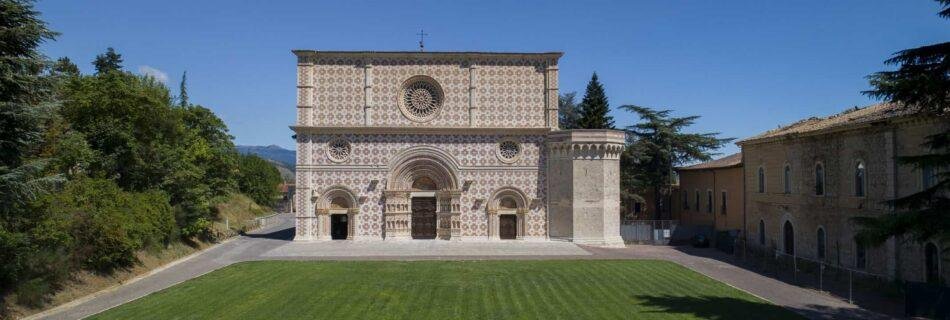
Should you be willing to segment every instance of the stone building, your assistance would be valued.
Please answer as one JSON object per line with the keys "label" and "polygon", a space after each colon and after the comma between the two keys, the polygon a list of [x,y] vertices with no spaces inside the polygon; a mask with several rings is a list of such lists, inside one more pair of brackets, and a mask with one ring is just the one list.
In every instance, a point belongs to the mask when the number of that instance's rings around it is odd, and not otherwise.
{"label": "stone building", "polygon": [[850,218],[858,216],[876,216],[893,211],[884,201],[915,193],[934,181],[932,168],[917,169],[897,162],[896,157],[929,153],[921,144],[925,136],[946,130],[949,124],[938,119],[923,118],[890,104],[880,104],[862,108],[854,108],[826,118],[811,118],[740,141],[745,172],[746,239],[750,245],[782,251],[786,253],[890,277],[923,282],[928,276],[950,279],[950,268],[941,268],[940,244],[890,241],[881,247],[867,248],[858,245],[853,239],[856,229]]}
{"label": "stone building", "polygon": [[458,240],[491,240],[510,239],[533,240],[563,239],[582,243],[614,245],[623,243],[619,236],[619,157],[624,139],[622,132],[606,130],[558,131],[558,53],[424,52],[321,51],[297,50],[297,122],[293,127],[297,141],[297,192],[296,240],[350,239],[355,240],[437,239]]}
{"label": "stone building", "polygon": [[714,231],[737,231],[743,229],[743,200],[744,192],[743,177],[742,154],[737,153],[722,158],[694,165],[675,169],[679,178],[679,184],[672,194],[672,215],[681,225],[694,226],[704,226]]}

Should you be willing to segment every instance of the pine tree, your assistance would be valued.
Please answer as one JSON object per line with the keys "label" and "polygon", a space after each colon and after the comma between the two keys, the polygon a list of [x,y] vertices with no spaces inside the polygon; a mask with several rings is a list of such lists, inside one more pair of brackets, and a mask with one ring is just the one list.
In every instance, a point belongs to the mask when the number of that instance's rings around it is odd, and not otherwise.
{"label": "pine tree", "polygon": [[584,129],[614,129],[614,122],[612,117],[608,115],[609,109],[608,101],[603,87],[599,81],[595,71],[592,77],[586,88],[585,95],[580,105],[579,119],[577,121],[577,128]]}
{"label": "pine tree", "polygon": [[188,97],[186,87],[186,79],[187,71],[183,72],[183,73],[180,85],[179,106],[182,108],[186,108],[188,105]]}
{"label": "pine tree", "polygon": [[[918,242],[935,240],[943,244],[943,248],[950,248],[945,244],[950,243],[950,179],[950,170],[941,170],[937,168],[950,168],[950,129],[926,137],[921,145],[929,149],[928,154],[900,157],[898,162],[919,169],[927,167],[936,169],[935,184],[919,192],[889,201],[896,208],[895,212],[873,217],[858,217],[853,219],[860,227],[855,239],[860,242],[873,245],[880,245],[893,237],[900,239],[907,236]],[[941,119],[950,123],[950,47],[950,41],[896,52],[893,57],[884,62],[889,65],[899,65],[898,70],[878,72],[868,77],[874,89],[864,92],[869,96],[897,104],[914,112],[919,116]],[[937,0],[942,6],[939,16],[950,19],[950,0]]]}
{"label": "pine tree", "polygon": [[631,105],[624,105],[619,108],[638,114],[643,121],[625,129],[629,139],[627,148],[621,156],[621,182],[625,194],[631,193],[630,188],[641,192],[649,190],[654,194],[654,209],[655,219],[660,219],[665,210],[661,205],[670,193],[671,177],[675,167],[695,161],[708,161],[714,155],[713,151],[735,139],[718,137],[719,133],[682,133],[684,129],[692,125],[699,116],[671,117],[671,110],[656,110],[646,107]]}
{"label": "pine tree", "polygon": [[120,70],[123,68],[122,64],[123,60],[120,53],[119,55],[112,47],[108,47],[106,52],[102,54],[97,55],[93,63],[95,67],[97,74],[107,73],[107,72],[116,70]]}

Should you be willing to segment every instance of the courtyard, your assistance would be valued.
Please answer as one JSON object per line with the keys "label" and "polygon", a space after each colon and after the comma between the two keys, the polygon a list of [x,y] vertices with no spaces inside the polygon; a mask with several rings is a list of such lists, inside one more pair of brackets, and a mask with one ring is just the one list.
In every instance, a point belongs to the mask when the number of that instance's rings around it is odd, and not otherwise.
{"label": "courtyard", "polygon": [[535,260],[529,261],[262,261],[239,263],[169,288],[97,315],[92,319],[229,319],[242,318],[265,319],[362,319],[366,318],[417,319],[558,319],[607,319],[630,318],[653,319],[798,319],[802,318],[787,310],[671,262],[651,260]]}

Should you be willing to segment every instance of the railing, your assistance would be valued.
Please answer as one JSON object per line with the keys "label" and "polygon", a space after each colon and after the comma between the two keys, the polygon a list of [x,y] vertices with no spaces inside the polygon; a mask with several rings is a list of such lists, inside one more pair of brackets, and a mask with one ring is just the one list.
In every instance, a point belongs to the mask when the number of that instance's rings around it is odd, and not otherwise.
{"label": "railing", "polygon": [[746,268],[788,283],[807,288],[846,299],[849,303],[859,305],[878,312],[894,315],[903,313],[903,290],[901,285],[890,280],[888,276],[815,259],[788,254],[771,246],[764,248],[754,248],[746,246],[740,239],[736,241],[734,255]]}
{"label": "railing", "polygon": [[624,220],[621,225],[621,236],[625,242],[632,243],[641,243],[665,245],[669,243],[673,236],[678,224],[677,220]]}

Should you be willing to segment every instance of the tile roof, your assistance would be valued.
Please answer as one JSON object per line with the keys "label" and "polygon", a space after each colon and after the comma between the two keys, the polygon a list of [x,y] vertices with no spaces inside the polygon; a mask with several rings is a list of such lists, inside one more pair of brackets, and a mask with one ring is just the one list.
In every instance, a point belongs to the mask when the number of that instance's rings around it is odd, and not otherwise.
{"label": "tile roof", "polygon": [[686,171],[693,170],[716,169],[738,167],[742,165],[742,153],[740,152],[722,158],[701,163],[685,167],[676,168],[677,170]]}
{"label": "tile roof", "polygon": [[862,107],[854,107],[837,114],[823,118],[815,117],[804,119],[789,125],[765,132],[761,134],[738,141],[737,144],[741,145],[748,142],[752,142],[789,135],[798,134],[812,133],[859,124],[863,124],[903,116],[910,115],[916,112],[911,108],[905,108],[896,104],[884,103]]}

